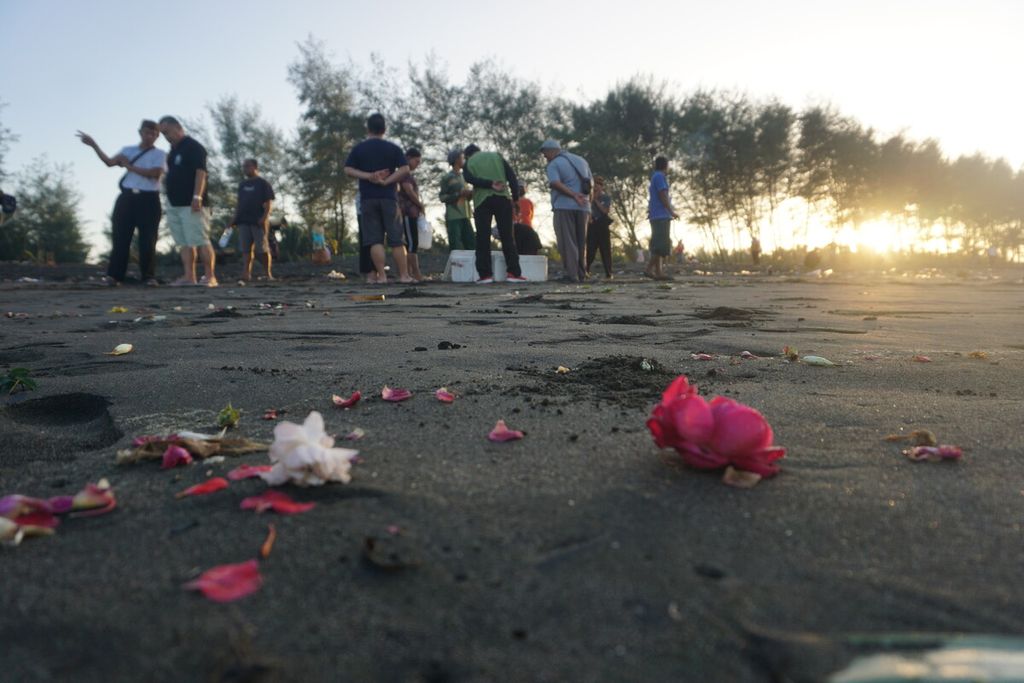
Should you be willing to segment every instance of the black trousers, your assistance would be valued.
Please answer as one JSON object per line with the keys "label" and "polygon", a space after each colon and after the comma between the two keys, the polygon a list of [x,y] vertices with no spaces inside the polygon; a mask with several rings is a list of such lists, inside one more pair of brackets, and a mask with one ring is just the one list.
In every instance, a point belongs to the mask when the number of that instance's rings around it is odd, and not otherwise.
{"label": "black trousers", "polygon": [[514,231],[517,250],[519,255],[525,255],[534,256],[538,255],[542,247],[539,237],[533,228],[524,224],[516,223],[514,226]]}
{"label": "black trousers", "polygon": [[123,191],[116,201],[112,216],[112,248],[107,271],[107,275],[117,281],[123,281],[126,274],[134,230],[138,227],[139,235],[139,260],[140,274],[143,281],[155,278],[155,255],[158,232],[162,211],[158,192],[139,192]]}
{"label": "black trousers", "polygon": [[359,251],[359,272],[364,275],[375,271],[370,252],[372,247],[368,246],[363,246],[363,227],[361,214],[357,214],[358,237]]}
{"label": "black trousers", "polygon": [[586,260],[587,272],[589,272],[599,249],[606,276],[611,274],[611,245],[610,226],[607,221],[599,220],[590,223],[588,227],[586,251]]}
{"label": "black trousers", "polygon": [[491,235],[490,231],[492,219],[496,222],[508,273],[521,277],[521,272],[514,234],[512,201],[508,198],[498,195],[491,195],[475,208],[474,217],[476,236],[476,269],[480,278],[493,276],[491,257]]}

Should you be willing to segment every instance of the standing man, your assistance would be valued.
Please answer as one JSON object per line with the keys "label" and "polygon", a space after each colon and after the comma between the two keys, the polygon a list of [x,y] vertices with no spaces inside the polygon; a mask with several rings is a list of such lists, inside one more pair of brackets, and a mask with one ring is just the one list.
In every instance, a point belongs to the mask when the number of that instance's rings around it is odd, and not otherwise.
{"label": "standing man", "polygon": [[243,172],[246,178],[239,184],[236,211],[229,227],[237,227],[240,248],[243,256],[243,280],[251,281],[254,252],[256,258],[265,267],[267,280],[273,280],[271,269],[271,258],[269,242],[269,220],[275,194],[269,182],[259,176],[258,163],[256,159],[251,158],[243,160]]}
{"label": "standing man", "polygon": [[496,152],[481,152],[475,144],[471,144],[464,149],[465,164],[463,175],[466,181],[473,186],[474,217],[476,233],[476,268],[479,278],[477,284],[493,284],[493,270],[491,258],[491,224],[493,219],[497,226],[507,269],[507,281],[524,283],[527,279],[522,276],[514,234],[513,202],[519,199],[519,182],[511,166]]}
{"label": "standing man", "polygon": [[[218,283],[214,273],[214,251],[209,239],[209,218],[207,210],[207,152],[199,142],[186,134],[180,122],[172,116],[164,116],[159,123],[161,132],[172,145],[168,158],[166,184],[168,202],[167,225],[180,251],[184,274],[171,286],[201,285],[208,287],[217,287]],[[204,268],[204,275],[200,281],[196,279],[196,259],[201,257]]]}
{"label": "standing man", "polygon": [[115,203],[112,216],[112,246],[105,283],[114,286],[121,284],[126,274],[133,235],[137,227],[139,234],[139,264],[141,280],[148,286],[156,286],[155,269],[155,256],[159,225],[162,213],[159,195],[159,180],[164,171],[166,153],[154,146],[160,134],[157,123],[148,119],[142,121],[138,132],[140,137],[140,144],[123,147],[112,159],[106,155],[91,136],[80,131],[76,133],[83,143],[92,148],[107,167],[119,166],[127,170],[119,182],[120,194]]}
{"label": "standing man", "polygon": [[651,260],[645,271],[646,275],[658,280],[670,279],[663,273],[663,264],[671,252],[671,220],[679,217],[671,202],[667,179],[668,159],[659,155],[655,160],[655,169],[649,185],[649,218],[652,233],[650,242]]}
{"label": "standing man", "polygon": [[410,277],[419,282],[423,279],[419,267],[418,255],[419,237],[419,230],[418,221],[425,212],[425,207],[421,200],[417,182],[414,174],[422,160],[422,155],[418,148],[412,147],[405,151],[410,173],[400,182],[398,195],[404,233],[408,252],[407,257],[408,268]]}
{"label": "standing man", "polygon": [[551,190],[554,229],[558,248],[561,255],[566,279],[572,282],[583,282],[586,278],[586,244],[587,226],[590,216],[590,196],[592,189],[592,175],[586,160],[579,156],[562,150],[558,141],[549,138],[541,146],[541,152],[547,160],[547,176]]}
{"label": "standing man", "polygon": [[473,196],[473,189],[467,185],[461,174],[465,163],[465,157],[462,150],[454,149],[449,151],[447,159],[451,169],[440,181],[439,199],[446,207],[445,217],[448,241],[450,251],[475,249],[475,239],[470,218],[469,198]]}
{"label": "standing man", "polygon": [[358,179],[363,231],[362,245],[370,247],[370,255],[376,274],[372,281],[381,284],[387,284],[384,242],[392,249],[392,255],[399,272],[399,283],[413,283],[408,271],[407,254],[398,210],[396,190],[397,184],[409,174],[409,167],[405,156],[398,146],[384,139],[386,124],[384,117],[378,112],[368,117],[366,124],[368,137],[353,147],[345,162],[344,172],[349,176]]}

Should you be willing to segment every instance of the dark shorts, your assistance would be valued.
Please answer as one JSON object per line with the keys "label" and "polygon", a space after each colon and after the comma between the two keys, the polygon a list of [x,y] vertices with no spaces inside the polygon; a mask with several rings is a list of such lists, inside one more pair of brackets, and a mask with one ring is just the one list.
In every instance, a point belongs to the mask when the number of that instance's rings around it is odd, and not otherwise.
{"label": "dark shorts", "polygon": [[669,256],[672,248],[670,231],[671,219],[650,219],[651,231],[650,249],[652,254],[663,257]]}
{"label": "dark shorts", "polygon": [[244,254],[248,254],[251,247],[256,254],[263,254],[269,252],[269,244],[267,232],[263,226],[252,224],[238,224],[237,228],[239,239],[240,251]]}
{"label": "dark shorts", "polygon": [[384,199],[362,199],[361,204],[363,246],[369,246],[386,243],[390,247],[404,246],[404,235],[396,200]]}
{"label": "dark shorts", "polygon": [[404,229],[405,243],[408,253],[412,254],[416,254],[418,250],[418,228],[417,219],[403,215],[401,219]]}

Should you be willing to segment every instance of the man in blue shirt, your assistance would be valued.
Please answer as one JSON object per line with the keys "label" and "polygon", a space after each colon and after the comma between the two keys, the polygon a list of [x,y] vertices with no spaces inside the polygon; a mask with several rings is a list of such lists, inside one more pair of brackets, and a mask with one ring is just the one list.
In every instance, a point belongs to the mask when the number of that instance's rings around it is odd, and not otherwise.
{"label": "man in blue shirt", "polygon": [[658,280],[669,279],[663,272],[663,263],[671,252],[671,220],[680,218],[672,204],[666,175],[668,170],[668,158],[659,155],[655,160],[655,170],[651,177],[649,189],[649,218],[652,233],[650,242],[651,260],[645,271],[646,275]]}
{"label": "man in blue shirt", "polygon": [[588,163],[580,156],[564,151],[556,140],[548,139],[541,145],[541,152],[547,160],[546,172],[551,193],[553,221],[557,247],[561,256],[566,280],[573,282],[583,282],[586,278],[586,234],[591,212],[590,202],[592,175]]}
{"label": "man in blue shirt", "polygon": [[384,241],[392,250],[392,255],[399,272],[399,283],[414,283],[408,272],[407,255],[402,227],[399,219],[396,189],[399,183],[410,174],[409,166],[401,147],[383,139],[386,131],[386,123],[383,115],[376,113],[367,118],[368,137],[353,148],[345,162],[345,174],[359,180],[359,190],[362,230],[362,245],[370,247],[370,254],[375,272],[369,281],[381,284],[387,284]]}

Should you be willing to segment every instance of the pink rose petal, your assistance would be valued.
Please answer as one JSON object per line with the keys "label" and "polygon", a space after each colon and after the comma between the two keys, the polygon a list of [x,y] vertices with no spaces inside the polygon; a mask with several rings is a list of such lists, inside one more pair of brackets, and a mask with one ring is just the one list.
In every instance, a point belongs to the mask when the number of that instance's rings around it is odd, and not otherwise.
{"label": "pink rose petal", "polygon": [[272,510],[279,514],[288,515],[302,513],[315,508],[315,503],[300,503],[293,500],[288,495],[276,490],[268,490],[261,494],[245,498],[241,503],[241,509],[251,509],[259,513]]}
{"label": "pink rose petal", "polygon": [[233,481],[259,477],[261,473],[269,472],[273,469],[273,465],[242,465],[233,469],[227,473],[227,478]]}
{"label": "pink rose petal", "polygon": [[902,453],[912,460],[919,461],[928,460],[934,462],[945,460],[956,460],[961,458],[963,453],[961,448],[953,445],[940,445],[938,446],[916,446],[912,448],[903,450]]}
{"label": "pink rose petal", "polygon": [[930,357],[923,355],[915,355],[912,357],[912,361],[917,362],[928,363],[933,361]]}
{"label": "pink rose petal", "polygon": [[709,361],[714,360],[715,357],[713,355],[705,353],[691,353],[691,359],[701,361]]}
{"label": "pink rose petal", "polygon": [[739,354],[742,359],[758,359],[761,358],[748,351],[743,351]]}
{"label": "pink rose petal", "polygon": [[188,451],[181,447],[176,445],[169,445],[163,455],[161,469],[170,469],[182,465],[190,465],[193,461],[192,456]]}
{"label": "pink rose petal", "polygon": [[222,603],[229,602],[245,597],[257,591],[262,586],[262,578],[260,574],[257,559],[252,559],[242,563],[222,565],[214,567],[208,570],[195,580],[185,584],[185,589],[201,591],[205,597],[213,601]]}
{"label": "pink rose petal", "polygon": [[214,477],[206,481],[188,488],[176,494],[175,498],[181,498],[191,496],[206,495],[228,488],[229,484],[227,480],[221,477]]}
{"label": "pink rose petal", "polygon": [[400,402],[406,400],[412,396],[411,392],[405,389],[393,389],[385,385],[382,391],[382,399],[391,402]]}
{"label": "pink rose petal", "polygon": [[355,406],[361,400],[361,392],[357,390],[347,399],[344,399],[337,395],[332,395],[332,400],[335,406],[345,409]]}
{"label": "pink rose petal", "polygon": [[455,395],[450,392],[444,387],[435,390],[435,396],[438,401],[445,403],[453,403],[456,397]]}
{"label": "pink rose petal", "polygon": [[509,429],[503,419],[499,419],[493,429],[488,435],[488,439],[493,442],[504,442],[522,439],[524,436],[523,432]]}

